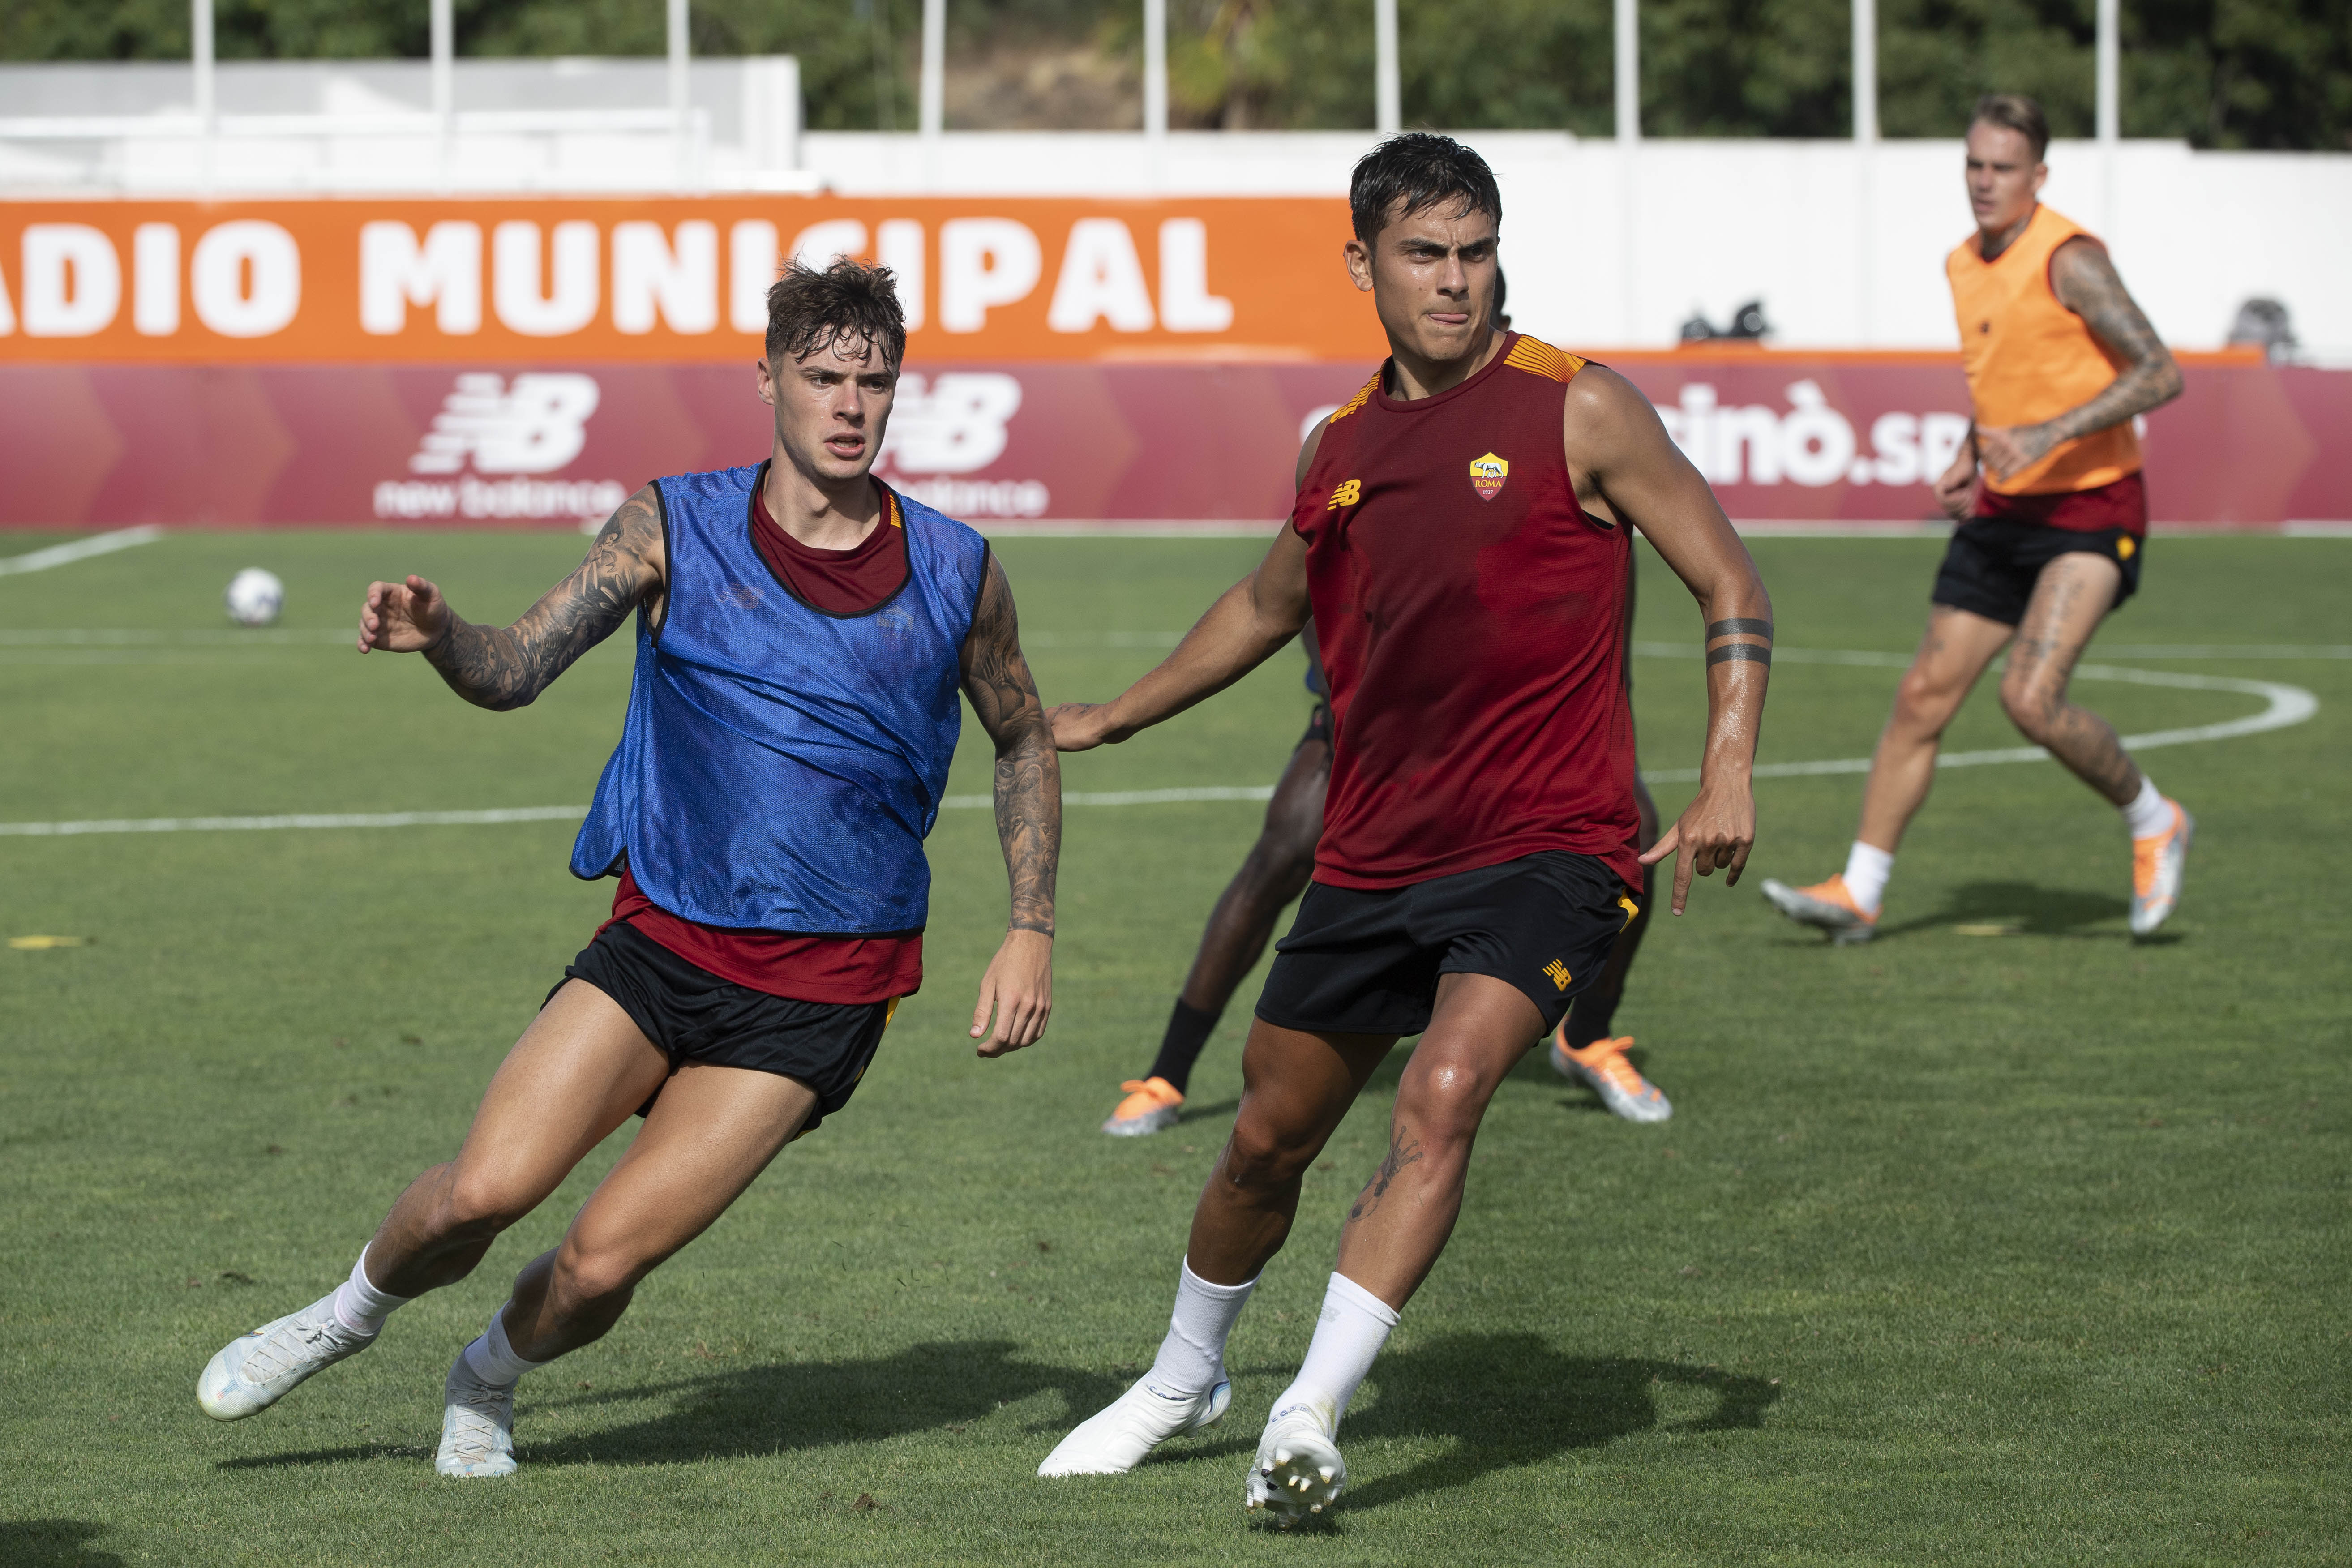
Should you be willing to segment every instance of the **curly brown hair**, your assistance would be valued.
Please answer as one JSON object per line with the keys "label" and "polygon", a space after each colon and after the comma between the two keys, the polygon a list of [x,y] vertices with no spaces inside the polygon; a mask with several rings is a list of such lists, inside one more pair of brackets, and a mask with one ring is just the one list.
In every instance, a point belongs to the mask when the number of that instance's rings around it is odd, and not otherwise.
{"label": "curly brown hair", "polygon": [[897,295],[895,276],[889,268],[843,257],[821,271],[798,260],[788,262],[767,294],[769,321],[765,339],[766,353],[772,363],[840,347],[878,349],[887,367],[895,374],[903,361],[907,335],[903,310]]}

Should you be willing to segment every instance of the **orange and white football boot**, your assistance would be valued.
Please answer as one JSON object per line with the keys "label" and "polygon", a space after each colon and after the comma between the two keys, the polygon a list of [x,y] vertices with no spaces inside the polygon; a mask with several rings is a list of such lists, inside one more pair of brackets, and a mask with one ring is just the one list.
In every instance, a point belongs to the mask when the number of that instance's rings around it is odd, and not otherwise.
{"label": "orange and white football boot", "polygon": [[1185,1096],[1165,1079],[1155,1076],[1143,1079],[1127,1080],[1120,1086],[1125,1096],[1100,1129],[1105,1134],[1119,1137],[1133,1137],[1156,1133],[1176,1124]]}
{"label": "orange and white football boot", "polygon": [[2133,888],[2128,923],[2135,937],[2153,934],[2176,910],[2185,871],[2186,857],[2193,837],[2194,820],[2178,803],[2168,798],[2165,803],[2172,812],[2172,823],[2161,833],[2133,839]]}
{"label": "orange and white football boot", "polygon": [[1615,1115],[1637,1122],[1660,1122],[1671,1118],[1672,1107],[1666,1097],[1643,1076],[1623,1053],[1634,1043],[1632,1036],[1597,1040],[1579,1050],[1565,1046],[1565,1023],[1552,1034],[1548,1055],[1554,1070],[1594,1090]]}
{"label": "orange and white football boot", "polygon": [[1765,879],[1761,889],[1768,900],[1791,920],[1827,931],[1834,944],[1842,945],[1869,941],[1874,933],[1879,913],[1864,910],[1848,889],[1842,872],[1821,883],[1797,889],[1773,879]]}

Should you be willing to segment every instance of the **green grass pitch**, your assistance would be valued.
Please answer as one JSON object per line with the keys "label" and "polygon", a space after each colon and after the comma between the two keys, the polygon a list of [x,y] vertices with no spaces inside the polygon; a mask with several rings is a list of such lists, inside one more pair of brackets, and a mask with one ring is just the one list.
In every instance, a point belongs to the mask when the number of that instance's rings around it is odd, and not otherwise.
{"label": "green grass pitch", "polygon": [[[2152,774],[2200,818],[2183,910],[2157,943],[2126,940],[2127,847],[2116,814],[2049,763],[1950,770],[1902,853],[1881,941],[1834,952],[1717,880],[1653,931],[1619,1019],[1678,1111],[1663,1128],[1621,1124],[1531,1057],[1494,1102],[1459,1229],[1342,1430],[1354,1487],[1328,1530],[1286,1538],[1244,1525],[1240,1479],[1260,1421],[1306,1346],[1346,1203],[1376,1159],[1400,1053],[1309,1176],[1299,1226],[1233,1340],[1234,1412],[1122,1479],[1038,1482],[1042,1455],[1148,1361],[1161,1331],[1191,1204],[1231,1119],[1253,980],[1209,1047],[1181,1128],[1144,1142],[1098,1136],[1119,1079],[1144,1068],[1208,908],[1257,827],[1257,806],[1215,802],[1068,811],[1055,1021],[1039,1048],[980,1063],[961,1032],[1005,897],[988,812],[943,814],[928,971],[850,1110],[783,1155],[727,1218],[651,1279],[613,1336],[524,1384],[515,1480],[441,1482],[429,1470],[443,1370],[611,1163],[617,1137],[465,1282],[404,1310],[378,1346],[247,1423],[206,1421],[192,1384],[218,1344],[333,1285],[402,1184],[455,1149],[487,1076],[610,899],[565,874],[570,824],[0,838],[0,931],[89,939],[0,958],[0,1561],[12,1565],[591,1563],[2343,1563],[2352,1552],[2346,981],[2352,661],[2312,656],[2346,637],[2344,542],[2163,538],[2094,661],[2299,685],[2321,703],[2298,727],[2146,753]],[[369,576],[426,572],[473,617],[510,616],[579,554],[561,535],[196,534],[0,583],[0,820],[471,809],[583,803],[619,729],[629,655],[607,646],[519,715],[468,710],[416,662],[338,647]],[[1248,541],[1013,541],[1002,544],[1047,700],[1109,696],[1255,556]],[[1903,651],[1917,635],[1937,541],[1759,541],[1784,647]],[[1293,652],[1227,694],[1126,746],[1067,763],[1072,791],[1271,783],[1307,715]],[[1892,669],[1784,660],[1773,673],[1765,760],[1864,756],[1885,712]],[[1818,879],[1843,863],[1860,780],[1836,775],[1765,780],[1753,878]],[[1704,722],[1696,658],[1636,661],[1644,763],[1687,769]],[[2078,689],[2129,734],[2243,717],[2258,697],[2102,680]],[[285,576],[289,610],[276,633],[232,634],[218,593],[247,563]],[[1696,612],[1646,552],[1640,637],[1695,642]],[[1958,723],[1955,748],[2016,745],[1987,690]],[[2133,657],[2111,645],[2292,645],[2263,658]],[[953,789],[986,788],[971,729]]]}

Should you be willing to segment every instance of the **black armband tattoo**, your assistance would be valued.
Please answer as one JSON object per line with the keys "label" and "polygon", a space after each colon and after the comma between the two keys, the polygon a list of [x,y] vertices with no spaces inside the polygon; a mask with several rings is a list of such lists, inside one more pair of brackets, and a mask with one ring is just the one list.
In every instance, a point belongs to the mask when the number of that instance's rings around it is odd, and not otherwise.
{"label": "black armband tattoo", "polygon": [[1734,643],[1715,648],[1706,654],[1705,663],[1709,667],[1725,662],[1755,662],[1769,667],[1771,662],[1771,648],[1768,646],[1741,643]]}
{"label": "black armband tattoo", "polygon": [[1706,630],[1706,637],[1708,641],[1718,637],[1742,635],[1761,637],[1769,639],[1773,635],[1773,626],[1770,621],[1752,618],[1731,618],[1709,624]]}

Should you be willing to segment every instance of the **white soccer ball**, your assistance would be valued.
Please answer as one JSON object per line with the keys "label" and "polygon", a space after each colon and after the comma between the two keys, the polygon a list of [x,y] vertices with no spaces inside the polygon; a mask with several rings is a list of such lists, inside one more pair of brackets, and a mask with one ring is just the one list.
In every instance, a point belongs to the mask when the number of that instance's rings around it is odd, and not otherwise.
{"label": "white soccer ball", "polygon": [[277,575],[260,568],[248,568],[239,572],[226,588],[224,600],[229,617],[237,624],[251,627],[266,626],[278,620],[284,600],[284,584]]}

